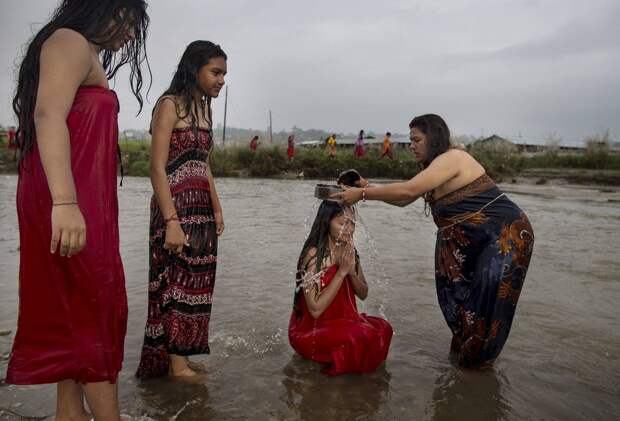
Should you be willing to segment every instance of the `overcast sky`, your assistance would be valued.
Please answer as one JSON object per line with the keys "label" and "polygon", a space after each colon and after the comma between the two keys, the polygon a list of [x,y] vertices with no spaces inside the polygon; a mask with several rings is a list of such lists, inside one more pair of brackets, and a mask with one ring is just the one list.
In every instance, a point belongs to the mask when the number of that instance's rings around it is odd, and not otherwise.
{"label": "overcast sky", "polygon": [[[229,57],[229,94],[228,125],[262,130],[268,125],[268,109],[273,110],[274,130],[289,129],[293,126],[348,132],[364,130],[408,132],[407,124],[414,115],[432,112],[443,116],[455,134],[489,135],[495,133],[538,139],[557,132],[567,143],[609,128],[617,140],[620,134],[620,0],[382,0],[329,1],[253,0],[150,0],[148,9],[151,21],[147,46],[154,79],[145,111],[136,118],[136,103],[128,88],[125,74],[118,76],[115,86],[123,107],[119,119],[120,128],[147,128],[152,103],[168,84],[185,46],[196,38],[219,42]],[[14,89],[14,71],[24,45],[57,6],[57,0],[0,0],[0,123],[5,125],[13,121],[9,103]],[[224,97],[214,101],[214,121],[222,123]]]}

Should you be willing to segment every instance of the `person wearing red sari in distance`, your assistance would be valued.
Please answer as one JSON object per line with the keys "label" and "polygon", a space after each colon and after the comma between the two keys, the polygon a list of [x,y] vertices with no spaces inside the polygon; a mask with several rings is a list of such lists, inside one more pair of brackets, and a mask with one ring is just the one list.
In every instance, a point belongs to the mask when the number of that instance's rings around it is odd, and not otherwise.
{"label": "person wearing red sari in distance", "polygon": [[259,140],[259,136],[255,135],[251,140],[249,146],[252,152],[256,152],[258,147],[260,144]]}
{"label": "person wearing red sari in distance", "polygon": [[117,97],[108,87],[108,81],[122,65],[129,63],[131,68],[130,85],[141,106],[142,62],[146,59],[144,43],[149,20],[143,0],[101,0],[94,2],[64,0],[56,10],[51,20],[32,39],[22,62],[13,106],[19,121],[17,137],[21,151],[17,192],[17,207],[20,236],[19,314],[17,331],[4,382],[12,384],[57,383],[57,420],[91,419],[83,404],[84,396],[96,420],[119,420],[117,381],[122,362],[127,313],[123,268],[119,252],[118,209],[116,188],[118,133],[117,116],[119,108]]}
{"label": "person wearing red sari in distance", "polygon": [[326,375],[338,375],[348,373],[365,373],[373,371],[386,360],[393,332],[389,323],[383,319],[358,313],[356,302],[356,296],[363,300],[368,296],[368,286],[353,241],[353,234],[355,227],[354,210],[331,201],[322,201],[310,233],[301,252],[297,267],[297,278],[293,309],[289,323],[289,341],[294,350],[307,359],[326,364],[322,371]]}
{"label": "person wearing red sari in distance", "polygon": [[295,153],[295,139],[294,135],[290,135],[287,140],[287,156],[289,161],[293,161]]}

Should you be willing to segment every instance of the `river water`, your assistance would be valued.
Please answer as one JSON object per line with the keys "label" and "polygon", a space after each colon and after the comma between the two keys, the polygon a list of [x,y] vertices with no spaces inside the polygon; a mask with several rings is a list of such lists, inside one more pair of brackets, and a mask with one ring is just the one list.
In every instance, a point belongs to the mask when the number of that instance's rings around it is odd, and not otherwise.
{"label": "river water", "polygon": [[[295,263],[317,207],[312,195],[316,181],[245,179],[217,179],[217,186],[224,209],[227,228],[220,240],[218,268],[210,332],[211,355],[196,358],[206,364],[209,373],[204,383],[191,385],[165,379],[137,382],[133,376],[138,363],[146,314],[148,211],[151,189],[148,179],[127,178],[119,191],[121,243],[130,309],[123,370],[120,377],[121,411],[137,420],[232,420],[236,419],[279,420],[559,420],[613,420],[620,414],[620,253],[617,246],[620,233],[620,203],[574,198],[570,187],[547,188],[544,194],[533,194],[534,186],[513,192],[506,186],[509,196],[528,214],[536,234],[535,249],[509,340],[492,370],[465,371],[454,368],[447,357],[451,336],[437,304],[433,275],[435,224],[425,216],[420,202],[403,209],[379,203],[365,203],[358,206],[362,221],[355,236],[370,287],[369,299],[359,305],[362,311],[388,318],[395,332],[387,363],[371,375],[329,378],[319,374],[320,366],[296,356],[288,344],[287,329],[293,295]],[[1,176],[0,180],[0,329],[14,332],[0,337],[0,377],[4,374],[16,324],[17,312],[18,236],[14,199],[16,176]],[[15,387],[0,383],[0,420],[51,416],[55,411],[55,387],[49,386]]]}

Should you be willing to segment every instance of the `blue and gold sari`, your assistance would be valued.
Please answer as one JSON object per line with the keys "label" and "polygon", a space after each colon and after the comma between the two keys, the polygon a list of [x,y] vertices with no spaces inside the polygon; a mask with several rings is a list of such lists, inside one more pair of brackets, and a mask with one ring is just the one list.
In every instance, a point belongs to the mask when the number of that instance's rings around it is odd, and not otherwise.
{"label": "blue and gold sari", "polygon": [[501,192],[490,177],[484,175],[471,183],[438,199],[429,199],[434,220],[438,227],[435,258],[436,285],[439,304],[453,335],[451,349],[461,366],[468,367],[480,366],[493,361],[500,353],[508,337],[516,307],[529,264],[534,241],[533,230],[524,212]]}

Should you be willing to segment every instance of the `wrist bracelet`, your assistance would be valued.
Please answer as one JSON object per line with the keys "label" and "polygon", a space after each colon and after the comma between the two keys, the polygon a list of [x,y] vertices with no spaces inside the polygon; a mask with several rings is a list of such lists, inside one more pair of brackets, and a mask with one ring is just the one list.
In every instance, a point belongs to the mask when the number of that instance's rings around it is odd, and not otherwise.
{"label": "wrist bracelet", "polygon": [[366,186],[362,188],[362,201],[365,202],[366,200]]}
{"label": "wrist bracelet", "polygon": [[53,203],[52,206],[63,206],[72,205],[76,205],[79,203],[75,202],[61,202],[57,203]]}
{"label": "wrist bracelet", "polygon": [[164,219],[165,224],[167,224],[168,222],[175,221],[173,220],[179,221],[178,215],[176,214],[174,214],[168,218]]}

